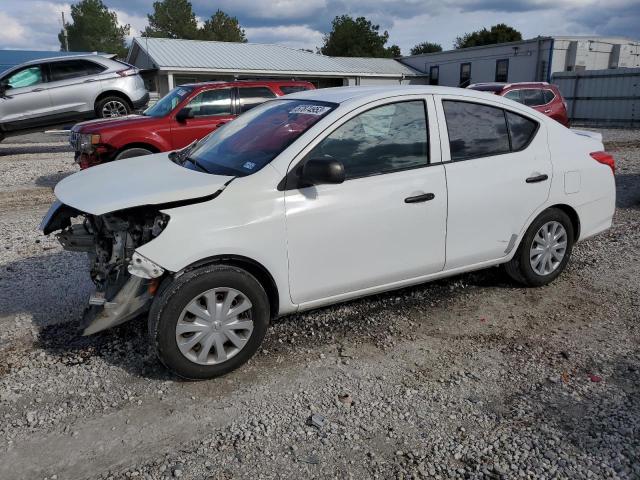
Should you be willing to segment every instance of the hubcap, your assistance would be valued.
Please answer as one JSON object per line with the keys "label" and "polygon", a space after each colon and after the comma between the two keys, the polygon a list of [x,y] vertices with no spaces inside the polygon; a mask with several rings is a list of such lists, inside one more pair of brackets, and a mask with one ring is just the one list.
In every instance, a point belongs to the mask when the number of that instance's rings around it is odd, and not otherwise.
{"label": "hubcap", "polygon": [[567,245],[567,233],[562,224],[556,221],[551,221],[544,224],[538,231],[534,237],[530,251],[530,264],[535,273],[542,276],[547,275],[555,271],[560,265],[566,253]]}
{"label": "hubcap", "polygon": [[111,117],[118,117],[127,115],[127,111],[126,107],[122,102],[116,101],[110,101],[105,103],[102,110],[102,114],[104,118]]}
{"label": "hubcap", "polygon": [[223,363],[238,354],[247,343],[252,333],[254,324],[251,317],[252,307],[250,300],[241,292],[231,288],[222,287],[206,291],[194,298],[182,311],[176,325],[176,340],[178,348],[185,357],[192,362],[203,365],[213,365]]}

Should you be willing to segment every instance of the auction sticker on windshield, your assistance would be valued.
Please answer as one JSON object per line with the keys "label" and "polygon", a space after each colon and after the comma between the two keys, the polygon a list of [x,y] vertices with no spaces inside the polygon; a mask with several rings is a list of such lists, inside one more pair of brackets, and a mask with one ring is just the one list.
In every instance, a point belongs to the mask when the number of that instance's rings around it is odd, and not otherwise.
{"label": "auction sticker on windshield", "polygon": [[320,116],[331,110],[331,107],[318,105],[298,105],[288,113],[293,114],[304,114],[315,115]]}

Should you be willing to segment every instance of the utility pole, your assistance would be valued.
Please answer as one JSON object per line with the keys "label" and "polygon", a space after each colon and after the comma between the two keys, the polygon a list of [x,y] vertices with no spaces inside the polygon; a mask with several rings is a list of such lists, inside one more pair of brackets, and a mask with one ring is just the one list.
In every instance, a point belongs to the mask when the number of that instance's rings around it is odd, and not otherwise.
{"label": "utility pole", "polygon": [[64,42],[64,51],[69,51],[68,39],[67,28],[64,12],[61,12],[62,18],[62,23]]}

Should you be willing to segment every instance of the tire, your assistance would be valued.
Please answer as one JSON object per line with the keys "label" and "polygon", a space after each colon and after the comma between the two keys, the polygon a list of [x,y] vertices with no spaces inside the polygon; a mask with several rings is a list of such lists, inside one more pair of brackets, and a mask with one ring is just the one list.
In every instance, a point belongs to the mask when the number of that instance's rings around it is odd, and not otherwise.
{"label": "tire", "polygon": [[149,150],[144,148],[135,147],[133,148],[129,148],[122,151],[113,159],[116,160],[120,160],[124,159],[137,157],[152,154],[153,152]]}
{"label": "tire", "polygon": [[[208,379],[224,375],[239,367],[250,359],[260,347],[268,328],[270,317],[269,301],[265,290],[255,277],[240,268],[223,265],[214,265],[193,270],[162,286],[153,302],[149,315],[149,329],[150,341],[160,361],[171,371],[182,378],[194,380]],[[210,300],[216,303],[215,312],[224,312],[224,308],[234,297],[238,302],[234,308],[250,305],[250,309],[232,318],[224,315],[204,316],[210,309]],[[203,316],[199,318],[187,311],[187,307]],[[252,330],[242,329],[251,322]],[[200,331],[182,333],[187,329]],[[200,335],[199,340],[195,340],[196,335]],[[178,341],[184,346],[179,347]],[[222,348],[220,355],[219,344]],[[207,353],[203,354],[203,347]]]}
{"label": "tire", "polygon": [[[570,258],[574,241],[574,230],[572,222],[566,213],[556,208],[551,208],[541,213],[528,228],[512,260],[505,264],[505,271],[516,282],[529,287],[537,287],[547,285],[557,278],[565,268]],[[557,242],[557,247],[553,247],[553,240],[548,248],[541,246],[541,241],[547,242],[545,232],[556,232]],[[564,231],[564,237],[560,228],[554,229],[556,225],[560,225]],[[563,239],[566,243],[564,249],[561,248]],[[541,253],[537,253],[533,250],[535,246]],[[563,251],[560,260],[556,257]],[[549,260],[545,263],[545,254]],[[545,230],[541,231],[544,226]],[[541,236],[537,235],[541,232]],[[554,238],[553,234],[550,238]]]}
{"label": "tire", "polygon": [[100,118],[111,118],[129,115],[131,111],[131,106],[127,100],[118,96],[110,96],[103,98],[97,102],[95,107],[96,115]]}

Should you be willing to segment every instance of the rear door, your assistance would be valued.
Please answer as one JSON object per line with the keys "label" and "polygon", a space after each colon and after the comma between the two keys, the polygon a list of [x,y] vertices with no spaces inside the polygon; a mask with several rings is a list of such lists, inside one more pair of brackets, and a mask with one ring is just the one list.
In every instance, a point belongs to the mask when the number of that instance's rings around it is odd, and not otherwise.
{"label": "rear door", "polygon": [[446,165],[448,194],[447,253],[446,270],[499,259],[507,255],[515,245],[518,236],[530,217],[548,198],[552,171],[545,127],[534,118],[504,109],[499,105],[467,97],[441,96],[438,101],[439,123],[443,128],[441,132],[443,155]]}
{"label": "rear door", "polygon": [[265,102],[276,97],[276,94],[269,88],[265,86],[247,86],[245,87],[241,86],[237,88],[238,94],[238,113],[240,114]]}
{"label": "rear door", "polygon": [[62,118],[73,118],[79,113],[94,112],[94,101],[101,91],[100,74],[107,68],[92,61],[83,59],[74,59],[49,62],[50,77],[49,88],[52,104],[52,112]]}
{"label": "rear door", "polygon": [[[229,87],[203,90],[198,93],[189,100],[186,105],[179,109],[174,110],[172,115],[171,140],[173,149],[180,149],[194,141],[202,138],[226,123],[235,118],[233,107],[233,89]],[[183,108],[189,108],[193,116],[181,122],[175,119],[175,114]]]}
{"label": "rear door", "polygon": [[46,81],[46,72],[42,65],[29,65],[14,71],[1,79],[6,85],[6,92],[4,98],[0,98],[0,121],[5,129],[12,130],[38,125],[45,122],[44,118],[50,113],[51,103]]}

